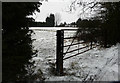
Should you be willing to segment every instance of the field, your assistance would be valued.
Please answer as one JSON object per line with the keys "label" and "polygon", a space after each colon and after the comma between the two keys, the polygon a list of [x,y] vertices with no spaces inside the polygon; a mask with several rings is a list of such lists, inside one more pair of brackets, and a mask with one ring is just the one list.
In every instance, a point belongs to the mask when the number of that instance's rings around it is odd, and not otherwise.
{"label": "field", "polygon": [[[53,28],[55,29],[32,29],[34,32],[33,36],[32,34],[32,39],[36,39],[33,43],[34,49],[37,49],[38,51],[37,56],[32,58],[33,61],[35,61],[34,67],[35,65],[34,72],[35,73],[40,75],[42,75],[45,81],[118,81],[118,49],[120,46],[120,44],[118,44],[109,48],[102,48],[98,47],[91,50],[85,53],[71,58],[66,60],[64,60],[64,76],[57,76],[55,75],[56,71],[55,73],[56,64],[55,66],[56,58],[56,31],[57,29]],[[75,34],[74,32],[65,32],[66,36],[69,36]],[[64,41],[65,46],[66,45],[71,43],[70,39],[69,41]],[[65,56],[69,56],[76,53],[74,51],[72,54],[68,54]],[[78,45],[75,46],[70,49],[78,48]],[[39,81],[40,80],[39,77],[35,79]],[[85,46],[81,44],[80,47]],[[64,50],[65,52],[67,48],[65,48]]]}

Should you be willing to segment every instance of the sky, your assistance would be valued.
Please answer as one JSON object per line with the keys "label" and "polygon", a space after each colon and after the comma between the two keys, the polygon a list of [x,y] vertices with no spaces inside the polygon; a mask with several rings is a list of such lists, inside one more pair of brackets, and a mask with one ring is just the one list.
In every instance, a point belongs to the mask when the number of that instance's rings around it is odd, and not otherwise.
{"label": "sky", "polygon": [[[77,7],[77,10],[73,12],[69,13],[71,12],[66,12],[69,11],[69,7],[71,3],[73,0],[48,0],[47,2],[45,1],[42,2],[42,5],[38,8],[40,9],[40,13],[36,12],[37,13],[32,16],[35,20],[35,21],[40,22],[45,22],[46,17],[50,15],[52,12],[52,14],[59,13],[61,17],[61,21],[62,23],[66,22],[67,23],[76,22],[80,15],[79,15],[81,11],[81,8],[79,7]],[[90,16],[91,15],[88,15],[86,16]],[[84,1],[86,0],[84,0],[82,0]],[[108,0],[104,0],[106,1]],[[89,12],[87,13],[89,14]],[[87,0],[88,1],[90,0]]]}
{"label": "sky", "polygon": [[70,13],[71,12],[67,12],[69,8],[70,2],[72,0],[50,0],[47,2],[42,2],[42,4],[40,8],[38,9],[40,9],[40,13],[37,13],[36,11],[36,16],[34,13],[33,18],[35,18],[35,21],[39,22],[37,21],[41,22],[45,22],[46,17],[49,16],[50,13],[55,14],[55,13],[59,13],[61,17],[61,22],[64,22],[69,23],[77,21],[78,17],[78,12],[77,11]]}

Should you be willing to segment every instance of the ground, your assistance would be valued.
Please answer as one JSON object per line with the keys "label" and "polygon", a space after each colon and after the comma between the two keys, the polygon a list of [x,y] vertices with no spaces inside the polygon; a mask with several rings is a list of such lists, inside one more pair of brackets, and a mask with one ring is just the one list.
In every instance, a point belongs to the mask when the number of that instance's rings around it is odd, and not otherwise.
{"label": "ground", "polygon": [[[32,35],[32,38],[35,39],[36,39],[33,43],[34,49],[37,49],[38,51],[37,56],[32,58],[33,61],[35,61],[34,67],[35,65],[34,71],[35,71],[34,73],[43,75],[45,81],[84,81],[88,80],[101,81],[118,81],[118,47],[120,47],[120,44],[116,44],[116,45],[109,48],[102,48],[98,47],[91,50],[87,52],[74,57],[64,60],[63,66],[64,64],[64,71],[65,75],[63,76],[57,76],[55,75],[56,71],[55,73],[56,64],[55,66],[56,58],[56,29],[36,29],[35,31],[35,29],[33,30],[35,34]],[[69,36],[74,34],[74,32],[66,32],[66,35],[64,36]],[[70,44],[71,42],[71,40],[65,41],[64,40],[65,45]],[[77,53],[78,52],[74,52],[70,54],[68,54],[64,57],[70,56],[73,54]],[[71,49],[78,48],[78,46],[79,45],[75,45],[77,46],[71,47]],[[79,47],[85,46],[82,43]],[[67,48],[65,48],[64,51],[65,52]],[[36,79],[39,80],[39,78]]]}

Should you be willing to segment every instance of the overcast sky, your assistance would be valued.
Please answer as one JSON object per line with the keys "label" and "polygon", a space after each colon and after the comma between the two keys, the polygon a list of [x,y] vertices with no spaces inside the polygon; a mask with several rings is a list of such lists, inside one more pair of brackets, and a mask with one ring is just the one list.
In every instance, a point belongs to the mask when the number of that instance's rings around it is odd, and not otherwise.
{"label": "overcast sky", "polygon": [[[36,13],[36,15],[33,15],[33,17],[35,20],[36,21],[45,22],[46,17],[49,16],[50,13],[55,14],[55,13],[59,13],[61,16],[61,22],[65,22],[69,23],[77,21],[77,20],[79,17],[79,13],[81,10],[80,6],[79,8],[78,6],[77,10],[71,13],[66,11],[70,10],[69,9],[69,5],[72,3],[70,2],[74,0],[48,0],[48,2],[44,2],[46,1],[42,2],[41,8],[40,6],[39,10],[40,8],[40,13]],[[116,1],[120,1],[120,0],[113,0]],[[84,0],[82,0],[84,1],[86,0]],[[108,0],[104,0],[106,1]],[[88,14],[87,16],[89,16]],[[87,0],[88,1],[90,0]]]}
{"label": "overcast sky", "polygon": [[56,13],[60,13],[61,17],[61,22],[65,22],[69,23],[74,22],[78,19],[78,12],[77,11],[75,12],[69,13],[71,12],[67,12],[68,10],[68,6],[70,5],[70,1],[72,0],[50,0],[47,2],[42,2],[42,4],[40,8],[38,9],[40,9],[40,13],[35,13],[37,14],[33,16],[35,19],[35,21],[41,21],[41,22],[45,21],[46,17],[49,16],[50,13],[55,14]]}

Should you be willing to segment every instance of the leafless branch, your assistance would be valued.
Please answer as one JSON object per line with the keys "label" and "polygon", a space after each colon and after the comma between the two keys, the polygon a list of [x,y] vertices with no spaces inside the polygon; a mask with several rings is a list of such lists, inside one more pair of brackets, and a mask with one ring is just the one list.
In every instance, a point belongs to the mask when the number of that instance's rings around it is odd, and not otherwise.
{"label": "leafless branch", "polygon": [[81,9],[79,13],[79,16],[84,17],[88,18],[86,17],[91,16],[91,17],[94,16],[98,16],[96,15],[100,16],[98,15],[102,13],[99,13],[103,10],[101,10],[102,6],[100,2],[97,1],[99,0],[94,0],[86,2],[84,2],[81,0],[75,0],[70,4],[69,8],[70,10],[69,11],[71,12],[77,9],[75,8],[79,6],[79,9],[81,6]]}

